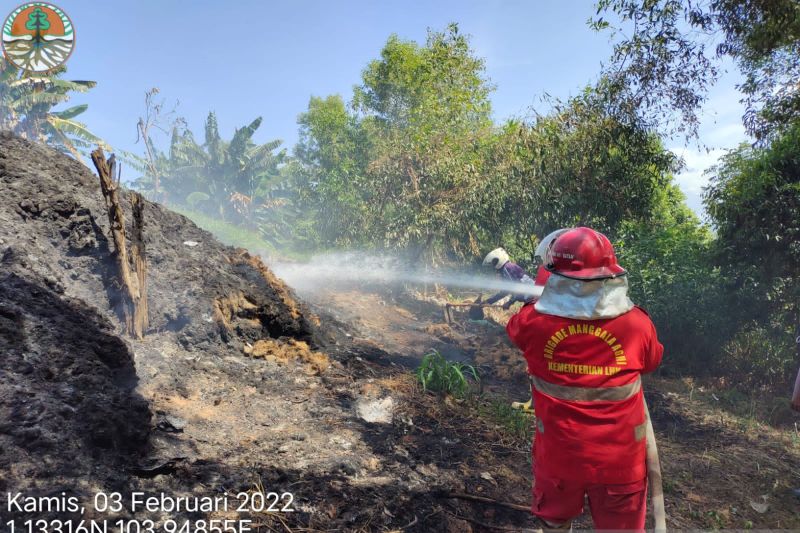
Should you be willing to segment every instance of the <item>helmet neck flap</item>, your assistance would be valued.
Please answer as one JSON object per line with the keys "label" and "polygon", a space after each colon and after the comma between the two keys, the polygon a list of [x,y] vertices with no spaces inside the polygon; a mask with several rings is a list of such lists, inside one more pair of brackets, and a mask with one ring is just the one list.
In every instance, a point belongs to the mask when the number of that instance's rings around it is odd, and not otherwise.
{"label": "helmet neck flap", "polygon": [[627,276],[622,275],[614,278],[591,280],[579,280],[563,276],[553,272],[546,282],[542,295],[535,305],[535,309],[540,313],[582,320],[588,320],[614,318],[631,310],[634,305],[628,296],[628,285]]}

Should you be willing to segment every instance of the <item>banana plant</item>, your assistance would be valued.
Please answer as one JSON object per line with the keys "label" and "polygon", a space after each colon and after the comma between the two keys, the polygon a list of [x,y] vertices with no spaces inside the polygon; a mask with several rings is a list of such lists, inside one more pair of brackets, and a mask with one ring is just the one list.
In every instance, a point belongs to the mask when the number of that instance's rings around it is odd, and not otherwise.
{"label": "banana plant", "polygon": [[96,82],[85,80],[64,80],[59,77],[66,71],[63,67],[49,74],[38,74],[22,72],[4,59],[0,59],[0,130],[9,131],[27,139],[48,144],[62,152],[70,154],[78,159],[91,147],[99,145],[110,151],[107,143],[91,132],[85,124],[75,119],[87,110],[88,106],[84,104],[75,106],[59,111],[54,111],[55,107],[69,101],[73,93],[84,93],[96,86]]}
{"label": "banana plant", "polygon": [[285,150],[277,151],[282,141],[276,140],[258,145],[251,139],[263,121],[260,116],[246,126],[237,129],[230,141],[223,140],[219,133],[216,115],[212,111],[206,120],[204,144],[199,144],[187,128],[174,127],[168,155],[159,159],[162,166],[163,186],[173,200],[184,204],[216,210],[219,217],[252,225],[256,223],[256,214],[262,211],[263,204],[269,201],[273,183],[279,179],[281,165],[286,158]]}

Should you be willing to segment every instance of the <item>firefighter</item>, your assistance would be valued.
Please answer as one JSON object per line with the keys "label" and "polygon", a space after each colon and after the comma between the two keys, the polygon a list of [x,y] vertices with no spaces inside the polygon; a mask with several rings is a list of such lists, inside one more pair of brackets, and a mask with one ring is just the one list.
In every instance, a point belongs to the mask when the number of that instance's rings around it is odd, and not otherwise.
{"label": "firefighter", "polygon": [[629,529],[644,530],[647,486],[646,441],[648,425],[640,375],[655,370],[661,362],[663,347],[658,341],[655,328],[645,311],[635,306],[628,297],[626,272],[618,263],[611,243],[604,235],[589,228],[578,227],[561,234],[553,243],[547,270],[551,273],[540,299],[534,304],[525,305],[508,323],[507,331],[512,341],[524,352],[533,388],[537,419],[533,452],[534,478],[532,512],[551,529],[569,529],[573,519],[583,512],[584,494],[588,496],[595,528],[614,530]]}
{"label": "firefighter", "polygon": [[[503,305],[503,309],[509,309],[512,303],[532,301],[536,296],[529,293],[542,287],[544,283],[541,271],[537,274],[537,279],[533,280],[524,269],[515,263],[511,262],[508,254],[503,247],[492,250],[487,254],[483,261],[483,266],[492,267],[499,273],[504,280],[513,282],[522,283],[530,285],[529,290],[525,292],[515,293],[508,290],[502,290],[481,303],[491,305],[507,296],[511,296]],[[512,402],[511,408],[522,410],[530,414],[534,414],[533,401],[532,395],[526,402]],[[476,302],[480,301],[480,297]]]}
{"label": "firefighter", "polygon": [[[551,273],[546,268],[551,262],[551,250],[554,243],[558,237],[573,228],[561,228],[550,233],[540,241],[536,249],[534,259],[538,266],[537,275],[533,283],[538,287],[544,287]],[[541,291],[536,297],[541,296]]]}
{"label": "firefighter", "polygon": [[[572,228],[561,228],[550,233],[540,241],[535,251],[534,261],[537,265],[537,275],[534,281],[535,291],[527,300],[527,302],[534,301],[540,297],[547,280],[551,273],[546,269],[546,265],[550,263],[550,252],[553,244],[557,237]],[[531,398],[524,402],[512,402],[511,407],[531,414],[535,414],[533,398],[533,394],[531,392]]]}
{"label": "firefighter", "polygon": [[[504,280],[514,282],[533,285],[534,281],[523,268],[515,263],[511,262],[508,253],[501,247],[493,250],[486,255],[483,261],[483,266],[491,266],[499,273]],[[503,309],[508,309],[515,302],[524,302],[530,298],[524,292],[516,293],[509,290],[502,290],[483,302],[485,305],[491,305],[508,296],[511,296],[503,305]]]}

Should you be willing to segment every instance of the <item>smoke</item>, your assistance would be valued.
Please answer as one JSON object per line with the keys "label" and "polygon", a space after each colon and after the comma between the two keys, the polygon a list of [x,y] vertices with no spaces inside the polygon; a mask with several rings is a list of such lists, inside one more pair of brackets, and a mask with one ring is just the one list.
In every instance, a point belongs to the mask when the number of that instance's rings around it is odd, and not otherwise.
{"label": "smoke", "polygon": [[542,289],[533,285],[501,279],[488,269],[482,272],[476,273],[440,269],[436,270],[413,267],[391,255],[376,255],[359,252],[334,252],[315,256],[306,263],[274,262],[270,265],[275,273],[299,293],[307,293],[322,289],[341,289],[367,285],[376,286],[389,286],[399,284],[426,285],[438,284],[451,289],[468,289],[493,293],[503,291],[529,296],[538,296]]}

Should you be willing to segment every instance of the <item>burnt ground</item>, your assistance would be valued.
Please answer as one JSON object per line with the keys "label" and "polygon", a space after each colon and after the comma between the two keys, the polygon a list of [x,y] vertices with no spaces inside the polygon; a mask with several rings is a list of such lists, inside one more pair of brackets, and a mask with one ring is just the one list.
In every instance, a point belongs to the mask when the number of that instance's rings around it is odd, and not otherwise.
{"label": "burnt ground", "polygon": [[[800,499],[791,494],[791,488],[800,487],[800,435],[797,428],[798,417],[788,409],[788,397],[737,390],[734,384],[652,376],[645,378],[645,390],[659,444],[669,528],[682,529],[800,529]],[[359,289],[354,285],[334,291],[321,289],[301,293],[309,302],[330,309],[384,349],[396,353],[406,361],[417,359],[434,348],[456,360],[465,360],[480,368],[483,392],[498,402],[522,401],[527,395],[524,359],[509,342],[502,327],[514,311],[486,310],[488,321],[471,321],[466,313],[457,313],[454,324],[443,323],[442,296],[375,292],[374,288]],[[496,419],[482,413],[483,427],[495,425],[499,430],[492,436],[476,431],[468,447],[485,450],[478,465],[500,483],[501,490],[489,484],[472,488],[474,494],[487,493],[505,501],[527,502],[528,495],[523,488],[531,484],[527,444]],[[456,419],[464,420],[473,414],[474,405],[449,405],[439,400],[437,410],[428,412],[444,426]],[[586,513],[575,523],[578,528],[591,528],[591,519]],[[497,442],[500,435],[504,445],[488,448],[486,443]],[[464,301],[475,299],[475,293],[464,297]]]}
{"label": "burnt ground", "polygon": [[[526,450],[515,450],[518,461],[493,461],[492,443],[503,439],[489,426],[416,390],[407,370],[374,342],[332,317],[315,315],[254,256],[223,245],[184,217],[147,201],[144,210],[150,325],[143,340],[133,340],[124,333],[114,253],[106,211],[96,176],[79,162],[18,138],[0,135],[0,474],[0,490],[30,497],[77,496],[86,509],[82,516],[60,510],[20,511],[0,504],[0,518],[116,519],[120,517],[156,520],[197,517],[254,518],[262,531],[311,530],[340,531],[467,531],[489,522],[518,530],[531,525],[526,512],[445,497],[450,491],[509,492],[520,484],[488,474],[486,462],[528,467]],[[120,492],[126,504],[133,490],[156,495],[205,497],[256,491],[292,492],[294,513],[131,512],[130,505],[113,514],[94,510],[93,497],[99,492]],[[129,194],[121,192],[122,206],[130,221]]]}
{"label": "burnt ground", "polygon": [[[419,391],[409,370],[433,347],[449,358],[472,362],[482,370],[484,392],[502,403],[526,397],[524,364],[503,336],[501,312],[488,321],[444,325],[437,301],[416,296],[393,297],[361,288],[312,294],[311,308],[297,299],[256,257],[221,244],[183,217],[148,201],[145,206],[145,243],[147,247],[150,327],[142,341],[124,335],[108,220],[96,177],[80,163],[13,137],[0,137],[0,491],[34,496],[77,495],[88,508],[83,516],[53,510],[51,518],[96,519],[251,518],[261,531],[525,531],[535,526],[527,513],[504,505],[450,497],[456,492],[527,507],[530,500],[530,444],[475,401],[460,402]],[[787,492],[800,473],[798,439],[790,422],[772,425],[734,415],[714,389],[686,382],[651,379],[648,394],[661,444],[670,521],[675,527],[800,528],[796,502]],[[91,507],[97,491],[172,496],[220,496],[226,493],[292,492],[293,513],[179,512],[100,513]],[[0,518],[39,518],[49,513],[11,511],[0,502]],[[123,209],[130,214],[128,194],[122,193]]]}

